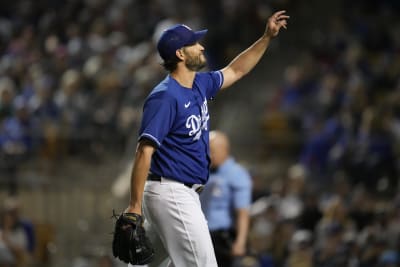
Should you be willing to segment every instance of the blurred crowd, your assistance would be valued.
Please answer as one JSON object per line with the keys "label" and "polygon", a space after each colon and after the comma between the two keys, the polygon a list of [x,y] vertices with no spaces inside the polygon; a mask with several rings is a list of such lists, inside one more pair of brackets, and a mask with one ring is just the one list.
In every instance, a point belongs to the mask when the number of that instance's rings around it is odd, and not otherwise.
{"label": "blurred crowd", "polygon": [[[254,202],[251,209],[252,223],[249,238],[249,256],[241,259],[240,266],[285,267],[333,266],[354,267],[399,266],[400,202],[399,186],[400,124],[400,5],[395,1],[354,1],[338,1],[337,14],[306,32],[309,43],[299,45],[301,52],[282,74],[283,81],[268,105],[266,119],[281,119],[267,129],[271,133],[284,125],[290,139],[284,141],[295,147],[295,164],[288,171],[287,176],[272,182],[266,189],[262,181],[255,180]],[[0,2],[0,186],[6,185],[9,193],[16,194],[18,169],[27,161],[40,159],[50,161],[56,166],[64,156],[82,157],[92,160],[105,153],[132,151],[144,98],[156,81],[165,75],[154,45],[162,29],[177,22],[185,23],[195,29],[211,28],[206,39],[206,51],[211,70],[221,67],[262,32],[266,19],[276,8],[289,6],[296,1],[226,0],[221,1],[133,0],[38,0],[13,0]],[[1,213],[0,236],[0,258],[22,265],[32,257],[32,237],[29,233],[29,225],[18,221],[13,208],[5,207]],[[99,259],[98,266],[115,266],[114,262],[106,257]],[[14,241],[13,249],[6,249]]]}
{"label": "blurred crowd", "polygon": [[283,266],[287,267],[302,266],[344,266],[353,267],[400,266],[400,212],[399,171],[400,167],[400,23],[398,19],[400,7],[396,1],[341,1],[339,16],[335,16],[324,22],[309,29],[309,41],[305,50],[285,69],[283,82],[268,106],[265,123],[267,130],[288,132],[290,143],[295,146],[295,164],[289,169],[287,177],[274,181],[269,188],[268,194],[257,192],[258,199],[253,203],[253,226],[251,232],[250,247],[257,256],[257,263],[251,265],[253,258],[247,259],[249,266]]}
{"label": "blurred crowd", "polygon": [[298,141],[299,147],[297,152],[299,163],[303,164],[311,177],[311,181],[317,186],[323,185],[330,186],[337,172],[344,172],[353,185],[361,183],[376,193],[395,193],[398,188],[400,149],[400,26],[398,18],[400,7],[395,1],[354,1],[350,3],[342,3],[338,16],[334,16],[324,23],[326,27],[311,27],[308,48],[296,60],[285,69],[283,82],[268,108],[267,114],[280,113],[287,126],[287,130],[291,132]]}
{"label": "blurred crowd", "polygon": [[[91,159],[114,150],[123,151],[135,135],[143,99],[157,80],[164,75],[154,44],[162,29],[176,23],[184,23],[195,29],[214,27],[207,39],[211,48],[208,55],[211,67],[216,68],[225,62],[227,54],[236,49],[240,43],[256,32],[259,34],[259,22],[269,15],[269,6],[265,4],[259,5],[262,1],[250,1],[245,5],[238,1],[172,1],[91,0],[39,1],[18,0],[0,4],[0,163],[1,183],[8,184],[12,194],[17,190],[16,175],[17,167],[31,158],[39,158],[56,162],[66,155],[84,156]],[[225,47],[220,47],[222,37],[227,41]],[[209,5],[213,7],[210,12]]]}
{"label": "blurred crowd", "polygon": [[21,216],[20,211],[20,207],[17,199],[13,198],[7,198],[0,208],[0,267],[20,267],[27,266],[31,263],[34,256],[36,241],[35,235],[32,222]]}
{"label": "blurred crowd", "polygon": [[[0,26],[1,54],[0,65],[0,154],[2,165],[0,169],[5,172],[10,184],[10,191],[15,192],[15,168],[27,159],[38,157],[52,160],[61,158],[65,155],[77,155],[84,154],[90,157],[94,157],[118,145],[132,132],[140,107],[139,102],[149,86],[149,81],[159,73],[151,42],[152,30],[156,25],[155,17],[142,15],[155,13],[148,10],[152,5],[133,1],[58,1],[16,1],[2,4]],[[130,11],[135,11],[135,16],[131,16]]]}
{"label": "blurred crowd", "polygon": [[252,224],[249,236],[249,256],[243,259],[238,266],[267,267],[373,267],[392,267],[400,265],[400,194],[392,199],[383,199],[372,193],[362,186],[353,187],[345,176],[337,176],[329,190],[320,191],[309,186],[309,177],[304,167],[298,163],[289,168],[287,175],[272,184],[267,195],[257,198],[251,208]]}

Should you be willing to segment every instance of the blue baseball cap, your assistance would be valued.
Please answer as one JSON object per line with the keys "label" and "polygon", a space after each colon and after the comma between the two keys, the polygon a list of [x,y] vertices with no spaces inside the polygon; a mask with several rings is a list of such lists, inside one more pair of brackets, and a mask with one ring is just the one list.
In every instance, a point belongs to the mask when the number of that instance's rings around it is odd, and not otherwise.
{"label": "blue baseball cap", "polygon": [[177,24],[167,29],[162,33],[160,38],[157,44],[157,48],[160,55],[162,59],[166,60],[173,59],[176,54],[176,50],[188,45],[191,45],[197,42],[207,33],[207,29],[199,31],[194,31],[186,25],[182,24]]}

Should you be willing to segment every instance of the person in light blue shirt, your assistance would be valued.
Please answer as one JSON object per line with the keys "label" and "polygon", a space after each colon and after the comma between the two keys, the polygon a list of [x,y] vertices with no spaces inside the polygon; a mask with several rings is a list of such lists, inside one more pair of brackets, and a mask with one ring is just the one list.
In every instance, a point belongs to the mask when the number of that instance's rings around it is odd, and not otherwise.
{"label": "person in light blue shirt", "polygon": [[208,181],[200,197],[202,208],[207,220],[218,264],[218,266],[231,266],[235,257],[242,256],[246,254],[246,243],[249,225],[249,209],[251,202],[252,181],[248,171],[234,160],[230,155],[229,142],[227,135],[219,131],[210,131],[210,138],[211,173]]}

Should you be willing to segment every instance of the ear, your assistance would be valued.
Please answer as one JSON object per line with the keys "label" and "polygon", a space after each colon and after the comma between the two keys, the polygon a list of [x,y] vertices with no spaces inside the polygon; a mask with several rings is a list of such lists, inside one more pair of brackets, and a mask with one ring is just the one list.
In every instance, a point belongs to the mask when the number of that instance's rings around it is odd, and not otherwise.
{"label": "ear", "polygon": [[184,59],[184,55],[182,51],[182,49],[178,49],[177,51],[176,49],[176,55],[178,59],[183,60]]}

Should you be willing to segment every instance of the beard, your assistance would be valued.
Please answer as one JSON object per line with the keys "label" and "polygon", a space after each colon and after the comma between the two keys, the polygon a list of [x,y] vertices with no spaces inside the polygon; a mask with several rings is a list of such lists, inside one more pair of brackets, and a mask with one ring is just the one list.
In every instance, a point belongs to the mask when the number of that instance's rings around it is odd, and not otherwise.
{"label": "beard", "polygon": [[194,71],[198,71],[205,67],[207,64],[207,62],[203,54],[200,54],[196,56],[192,56],[190,55],[185,62],[185,65],[189,70]]}

